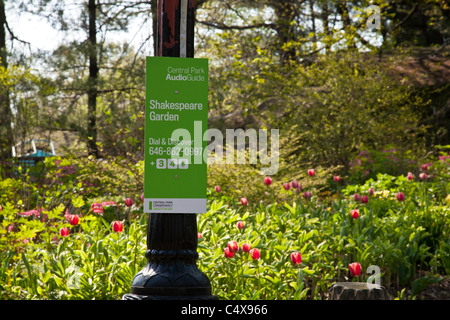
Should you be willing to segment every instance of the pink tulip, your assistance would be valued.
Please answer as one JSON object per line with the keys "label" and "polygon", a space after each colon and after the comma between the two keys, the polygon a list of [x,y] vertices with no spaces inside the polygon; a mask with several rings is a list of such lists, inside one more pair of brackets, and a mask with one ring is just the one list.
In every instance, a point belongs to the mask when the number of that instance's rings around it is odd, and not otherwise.
{"label": "pink tulip", "polygon": [[63,237],[67,237],[69,234],[69,229],[66,227],[62,228],[60,230],[60,235]]}
{"label": "pink tulip", "polygon": [[270,185],[272,183],[272,179],[268,176],[264,178],[264,182],[266,185]]}
{"label": "pink tulip", "polygon": [[230,250],[228,247],[225,247],[224,250],[224,254],[226,258],[232,258],[234,255],[235,254],[231,251]]}
{"label": "pink tulip", "polygon": [[314,169],[310,169],[307,171],[308,175],[313,176],[315,175],[315,170]]}
{"label": "pink tulip", "polygon": [[73,226],[77,225],[79,223],[79,219],[77,215],[70,215],[69,220],[70,224]]}
{"label": "pink tulip", "polygon": [[426,180],[428,177],[429,176],[425,173],[420,173],[419,178],[422,180]]}
{"label": "pink tulip", "polygon": [[306,199],[308,199],[312,197],[312,193],[310,191],[306,191],[303,193],[303,197]]}
{"label": "pink tulip", "polygon": [[374,190],[371,186],[371,188],[369,188],[368,192],[370,196],[373,196],[374,194]]}
{"label": "pink tulip", "polygon": [[407,177],[407,179],[411,181],[411,179],[412,181],[414,177],[412,173],[410,172],[408,172]]}
{"label": "pink tulip", "polygon": [[117,233],[122,232],[123,230],[123,222],[121,221],[114,221],[113,224],[113,231]]}
{"label": "pink tulip", "polygon": [[353,197],[355,201],[360,201],[361,199],[360,195],[356,193],[356,195],[355,193]]}
{"label": "pink tulip", "polygon": [[285,190],[289,190],[290,188],[290,184],[289,183],[285,183],[284,182],[283,187]]}
{"label": "pink tulip", "polygon": [[366,204],[364,203],[368,203],[368,196],[364,195],[362,196],[361,197],[361,203]]}
{"label": "pink tulip", "polygon": [[359,213],[358,210],[354,209],[350,212],[352,218],[355,219],[357,219],[359,217]]}
{"label": "pink tulip", "polygon": [[405,198],[403,193],[401,192],[397,193],[396,196],[397,200],[401,202],[402,200],[403,202]]}
{"label": "pink tulip", "polygon": [[292,181],[291,184],[292,188],[297,189],[301,188],[300,187],[299,183],[296,181]]}
{"label": "pink tulip", "polygon": [[354,277],[361,275],[361,266],[358,262],[354,262],[354,263],[349,264],[349,267],[351,275]]}
{"label": "pink tulip", "polygon": [[215,186],[215,190],[218,194],[219,192],[220,194],[221,190],[220,186]]}
{"label": "pink tulip", "polygon": [[125,204],[127,207],[131,207],[133,203],[133,200],[130,198],[126,198],[125,200]]}
{"label": "pink tulip", "polygon": [[240,199],[240,201],[243,206],[247,206],[248,205],[248,201],[247,198],[244,197]]}
{"label": "pink tulip", "polygon": [[259,249],[255,249],[257,248],[250,250],[250,254],[253,260],[258,260],[260,257],[260,253]]}
{"label": "pink tulip", "polygon": [[242,246],[242,251],[246,253],[250,252],[251,249],[251,245],[248,243],[244,243]]}
{"label": "pink tulip", "polygon": [[291,254],[291,259],[294,264],[294,265],[298,265],[300,264],[302,259],[301,257],[301,253],[299,252],[294,252],[292,253]]}
{"label": "pink tulip", "polygon": [[237,242],[233,240],[233,241],[228,242],[228,247],[231,252],[233,252],[233,253],[238,251],[238,246]]}
{"label": "pink tulip", "polygon": [[334,176],[333,178],[335,182],[339,182],[340,181],[340,177],[338,176]]}
{"label": "pink tulip", "polygon": [[237,223],[237,227],[240,231],[241,230],[244,228],[244,222],[242,221],[238,221]]}

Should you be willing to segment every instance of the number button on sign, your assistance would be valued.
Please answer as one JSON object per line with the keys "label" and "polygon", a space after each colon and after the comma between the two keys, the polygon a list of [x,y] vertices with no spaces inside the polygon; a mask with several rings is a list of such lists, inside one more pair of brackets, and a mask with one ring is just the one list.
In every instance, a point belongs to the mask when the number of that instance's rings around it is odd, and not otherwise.
{"label": "number button on sign", "polygon": [[156,162],[156,168],[159,169],[166,169],[166,159],[157,159]]}
{"label": "number button on sign", "polygon": [[169,159],[168,162],[168,169],[177,169],[178,167],[177,159]]}
{"label": "number button on sign", "polygon": [[188,169],[188,159],[179,159],[179,165],[178,163],[179,169]]}

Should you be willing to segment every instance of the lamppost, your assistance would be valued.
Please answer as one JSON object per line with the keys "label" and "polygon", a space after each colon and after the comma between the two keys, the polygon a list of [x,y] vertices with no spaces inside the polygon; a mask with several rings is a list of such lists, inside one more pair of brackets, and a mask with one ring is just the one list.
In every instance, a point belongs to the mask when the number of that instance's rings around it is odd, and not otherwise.
{"label": "lamppost", "polygon": [[[131,285],[131,293],[123,295],[123,300],[173,300],[206,299],[211,300],[217,298],[211,294],[211,284],[206,275],[198,269],[196,262],[198,258],[197,247],[198,239],[196,214],[186,213],[149,213],[147,236],[147,250],[145,254],[147,261],[147,265],[135,275]],[[194,50],[195,0],[158,0],[157,56],[194,58]]]}

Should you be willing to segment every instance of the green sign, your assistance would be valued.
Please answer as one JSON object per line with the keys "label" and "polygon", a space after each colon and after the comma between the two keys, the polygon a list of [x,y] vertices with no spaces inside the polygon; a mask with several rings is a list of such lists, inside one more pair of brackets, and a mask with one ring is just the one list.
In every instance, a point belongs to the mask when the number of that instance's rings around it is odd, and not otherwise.
{"label": "green sign", "polygon": [[144,212],[153,213],[206,213],[206,203],[207,164],[203,156],[207,146],[207,140],[202,138],[207,130],[208,106],[208,59],[164,57],[147,57],[146,76],[145,137]]}

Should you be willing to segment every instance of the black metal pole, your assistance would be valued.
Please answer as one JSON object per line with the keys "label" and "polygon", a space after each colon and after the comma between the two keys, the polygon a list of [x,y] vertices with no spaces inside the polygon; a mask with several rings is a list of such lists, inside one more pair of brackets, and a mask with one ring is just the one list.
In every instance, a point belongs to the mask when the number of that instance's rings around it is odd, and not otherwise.
{"label": "black metal pole", "polygon": [[[198,258],[197,247],[198,240],[197,233],[197,223],[196,214],[160,213],[149,213],[146,257],[148,262],[144,269],[136,274],[131,285],[131,293],[124,295],[123,300],[178,300],[217,299],[211,293],[211,284],[206,275],[198,269],[196,262]],[[158,36],[157,40],[158,56],[179,57],[194,57],[194,42],[195,0],[158,0]]]}

